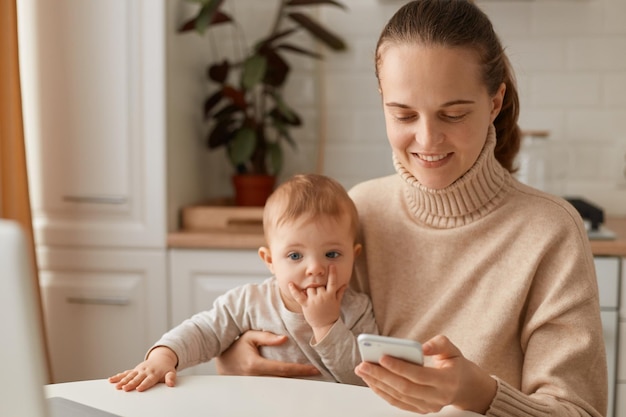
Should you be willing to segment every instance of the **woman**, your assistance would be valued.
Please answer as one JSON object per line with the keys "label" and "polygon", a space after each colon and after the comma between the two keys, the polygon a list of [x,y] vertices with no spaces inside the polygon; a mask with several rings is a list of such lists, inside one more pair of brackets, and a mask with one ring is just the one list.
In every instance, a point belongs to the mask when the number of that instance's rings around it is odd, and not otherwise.
{"label": "woman", "polygon": [[[397,175],[362,183],[350,191],[361,216],[364,249],[356,270],[357,288],[370,294],[381,334],[420,340],[429,362],[424,368],[386,356],[380,365],[361,363],[355,371],[378,395],[397,407],[422,413],[436,411],[446,405],[494,416],[603,416],[607,408],[607,374],[595,272],[588,240],[581,218],[567,202],[521,184],[512,177],[514,159],[519,149],[518,98],[510,65],[488,18],[469,0],[418,0],[401,7],[384,28],[376,48],[376,72]],[[284,363],[280,368],[249,353],[253,346],[268,343],[270,335],[242,335],[242,341],[220,364],[225,372],[280,374],[304,370]],[[235,359],[243,361],[237,369]]]}

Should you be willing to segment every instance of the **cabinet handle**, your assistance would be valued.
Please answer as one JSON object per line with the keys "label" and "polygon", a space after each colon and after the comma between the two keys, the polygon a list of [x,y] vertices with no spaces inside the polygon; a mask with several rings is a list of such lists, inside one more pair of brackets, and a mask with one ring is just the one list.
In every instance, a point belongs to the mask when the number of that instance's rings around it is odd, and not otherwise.
{"label": "cabinet handle", "polygon": [[127,297],[67,297],[66,300],[68,303],[75,304],[80,304],[103,305],[117,305],[122,306],[130,304],[130,299]]}
{"label": "cabinet handle", "polygon": [[83,203],[104,204],[119,205],[127,203],[127,198],[124,196],[99,196],[95,195],[91,196],[85,195],[86,196],[74,195],[67,195],[63,196],[63,201]]}

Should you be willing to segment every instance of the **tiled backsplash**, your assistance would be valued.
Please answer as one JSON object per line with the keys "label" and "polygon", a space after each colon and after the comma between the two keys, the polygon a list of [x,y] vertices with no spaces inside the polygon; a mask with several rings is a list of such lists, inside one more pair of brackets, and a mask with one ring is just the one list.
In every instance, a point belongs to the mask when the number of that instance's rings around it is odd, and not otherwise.
{"label": "tiled backsplash", "polygon": [[[551,151],[543,157],[543,163],[559,175],[530,182],[555,194],[585,197],[602,205],[609,214],[626,215],[626,26],[626,0],[478,0],[477,2],[490,17],[506,48],[517,74],[521,103],[520,126],[524,129],[550,131],[546,146]],[[403,2],[391,0],[342,0],[348,7],[347,11],[327,6],[320,8],[319,19],[346,39],[349,51],[339,54],[325,52],[325,60],[316,63],[302,58],[293,62],[295,69],[288,87],[288,99],[304,116],[305,127],[297,134],[300,145],[285,170],[284,176],[299,170],[314,170],[317,165],[319,146],[323,148],[321,160],[323,172],[337,178],[347,187],[364,180],[393,172],[373,66],[374,47],[379,33],[386,21]],[[209,193],[224,193],[224,164],[217,155],[211,155]],[[266,11],[258,9],[259,0],[228,0],[234,3],[239,20],[258,20]],[[274,8],[274,1],[263,0],[270,13]]]}

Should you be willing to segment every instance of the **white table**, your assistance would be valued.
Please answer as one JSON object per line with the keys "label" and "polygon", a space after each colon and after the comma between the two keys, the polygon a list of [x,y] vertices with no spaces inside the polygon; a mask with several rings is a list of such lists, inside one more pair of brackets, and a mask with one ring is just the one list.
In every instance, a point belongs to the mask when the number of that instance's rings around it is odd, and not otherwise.
{"label": "white table", "polygon": [[[127,417],[150,417],[194,416],[237,417],[241,416],[302,417],[374,417],[417,416],[391,406],[372,392],[369,388],[325,382],[286,378],[231,376],[178,376],[176,387],[171,388],[160,384],[144,392],[125,392],[117,390],[106,380],[94,380],[45,385],[45,397],[59,396]],[[452,407],[446,407],[441,412],[428,415],[434,417],[475,417],[480,415],[458,410]]]}

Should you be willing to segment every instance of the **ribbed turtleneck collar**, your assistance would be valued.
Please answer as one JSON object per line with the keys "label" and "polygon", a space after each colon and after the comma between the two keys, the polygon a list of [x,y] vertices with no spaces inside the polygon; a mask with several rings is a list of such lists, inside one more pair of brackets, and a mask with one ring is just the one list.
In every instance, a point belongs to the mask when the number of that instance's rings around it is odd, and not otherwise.
{"label": "ribbed turtleneck collar", "polygon": [[494,209],[504,196],[503,188],[510,182],[510,175],[507,170],[503,168],[495,158],[494,153],[496,141],[495,129],[493,125],[488,130],[486,142],[474,166],[447,188],[436,190],[425,187],[400,163],[394,155],[393,160],[396,171],[406,183],[405,195],[409,209],[419,221],[436,228],[451,228],[464,225],[484,216]]}

